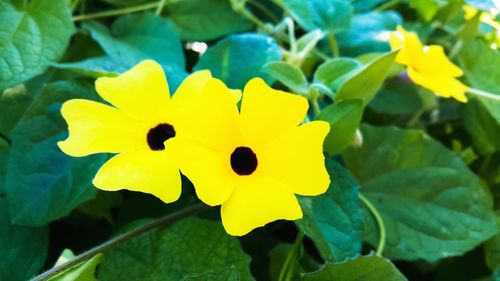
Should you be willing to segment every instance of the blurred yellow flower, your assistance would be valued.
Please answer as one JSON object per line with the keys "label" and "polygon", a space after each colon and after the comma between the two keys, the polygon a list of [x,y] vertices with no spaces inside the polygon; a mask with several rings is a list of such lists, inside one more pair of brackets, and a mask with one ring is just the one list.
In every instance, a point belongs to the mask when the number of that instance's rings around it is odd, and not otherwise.
{"label": "blurred yellow flower", "polygon": [[[481,11],[480,20],[482,22],[488,25],[489,25],[498,32],[500,32],[500,23],[495,20],[495,16],[493,14],[486,12]],[[464,5],[463,7],[464,13],[464,17],[466,20],[470,20],[480,11],[474,7],[469,5]]]}
{"label": "blurred yellow flower", "polygon": [[[183,173],[193,182],[198,196],[202,201],[211,206],[222,205],[221,210],[222,222],[227,232],[232,235],[245,235],[253,229],[279,219],[295,220],[302,217],[302,211],[295,194],[312,196],[324,193],[329,185],[330,179],[325,167],[322,147],[324,139],[329,131],[329,123],[317,121],[298,126],[305,118],[309,104],[305,98],[270,88],[261,78],[255,78],[248,82],[244,90],[240,113],[227,92],[205,88],[197,100],[200,116],[206,116],[208,121],[200,123],[192,123],[189,131],[193,133],[190,141],[173,140],[166,143],[167,150],[174,153]],[[214,104],[228,104],[220,110],[213,110]]]}
{"label": "blurred yellow flower", "polygon": [[[206,117],[202,115],[193,116],[189,108],[201,91],[230,91],[219,81],[212,79],[209,71],[199,71],[186,78],[171,99],[167,81],[161,66],[153,61],[147,59],[118,77],[97,79],[95,87],[100,96],[112,106],[84,99],[73,99],[64,103],[61,110],[63,116],[68,123],[69,137],[58,144],[62,151],[71,156],[80,157],[97,153],[119,153],[103,165],[94,178],[93,183],[99,189],[110,191],[125,189],[152,194],[167,203],[177,200],[181,193],[181,181],[179,169],[173,158],[169,149],[165,149],[165,142],[181,138],[189,129],[186,124]],[[217,110],[224,105],[212,104],[212,109]],[[234,97],[237,92],[231,91],[233,100],[231,106],[235,106]]]}
{"label": "blurred yellow flower", "polygon": [[434,92],[436,95],[447,98],[452,97],[461,102],[468,102],[465,93],[470,89],[455,78],[463,75],[463,71],[449,60],[446,55],[442,46],[436,45],[424,46],[420,41],[417,34],[413,32],[408,32],[398,25],[397,32],[391,33],[390,40],[390,45],[392,50],[400,49],[395,62],[408,66],[408,77],[415,83]]}

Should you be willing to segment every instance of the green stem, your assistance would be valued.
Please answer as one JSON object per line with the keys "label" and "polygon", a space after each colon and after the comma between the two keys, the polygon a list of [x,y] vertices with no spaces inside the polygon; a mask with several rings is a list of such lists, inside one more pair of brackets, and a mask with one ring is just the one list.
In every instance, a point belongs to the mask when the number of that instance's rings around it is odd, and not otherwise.
{"label": "green stem", "polygon": [[0,132],[0,139],[3,139],[10,147],[11,145],[12,144],[10,139],[5,135]]}
{"label": "green stem", "polygon": [[252,13],[246,8],[241,8],[243,9],[237,9],[236,11],[260,27],[264,27],[265,26],[264,22],[263,22]]}
{"label": "green stem", "polygon": [[500,101],[500,96],[499,94],[495,94],[484,91],[477,89],[473,88],[469,88],[468,91],[468,93],[477,96],[494,100],[499,101]]}
{"label": "green stem", "polygon": [[126,14],[143,11],[157,8],[162,1],[156,1],[158,2],[146,3],[141,5],[119,9],[89,14],[78,15],[73,17],[73,21],[81,21],[100,18],[110,17],[119,15]]}
{"label": "green stem", "polygon": [[279,18],[270,10],[264,5],[262,3],[252,0],[248,0],[247,2],[255,7],[265,14],[270,19],[275,22],[279,22]]}
{"label": "green stem", "polygon": [[78,6],[80,2],[80,0],[72,0],[70,3],[70,7],[71,11],[74,11]]}
{"label": "green stem", "polygon": [[385,246],[386,236],[386,231],[384,223],[382,218],[380,214],[377,210],[372,204],[364,195],[360,193],[359,196],[360,199],[370,212],[371,212],[375,219],[378,225],[379,231],[379,242],[376,251],[377,256],[381,256],[383,252]]}
{"label": "green stem", "polygon": [[161,13],[167,1],[168,0],[160,0],[160,1],[155,12],[155,13],[158,17]]}
{"label": "green stem", "polygon": [[331,48],[332,54],[334,57],[338,57],[340,54],[337,42],[335,37],[333,33],[332,32],[328,32],[327,37]]}
{"label": "green stem", "polygon": [[319,114],[321,111],[318,101],[318,98],[314,98],[311,102],[314,114],[315,114],[315,116]]}
{"label": "green stem", "polygon": [[122,234],[77,256],[65,263],[51,269],[30,280],[33,281],[37,281],[48,280],[52,277],[100,253],[116,246],[121,243],[136,237],[155,228],[177,221],[183,218],[197,213],[205,209],[206,205],[202,204],[198,204],[174,213],[168,214],[147,224],[137,228],[127,233]]}
{"label": "green stem", "polygon": [[290,17],[286,17],[284,20],[285,23],[287,27],[288,32],[288,36],[290,48],[290,53],[291,51],[293,57],[294,56],[297,54],[297,47],[295,33],[294,22]]}
{"label": "green stem", "polygon": [[293,267],[291,264],[296,256],[298,251],[299,250],[303,240],[304,236],[303,232],[299,231],[299,232],[293,245],[292,248],[288,254],[282,267],[278,278],[278,281],[290,281],[293,276]]}
{"label": "green stem", "polygon": [[391,8],[396,5],[401,1],[399,0],[390,0],[392,1],[387,1],[387,2],[374,9],[376,11],[384,11]]}

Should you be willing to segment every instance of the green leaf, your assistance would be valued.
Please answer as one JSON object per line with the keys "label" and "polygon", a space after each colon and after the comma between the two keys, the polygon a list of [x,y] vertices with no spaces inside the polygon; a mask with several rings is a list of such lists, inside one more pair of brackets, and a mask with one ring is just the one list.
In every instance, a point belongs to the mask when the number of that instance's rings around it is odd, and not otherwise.
{"label": "green leaf", "polygon": [[5,178],[7,162],[9,149],[10,147],[8,142],[1,138],[0,139],[0,196],[3,196],[5,193]]}
{"label": "green leaf", "polygon": [[182,39],[189,40],[210,40],[234,33],[238,33],[248,30],[252,27],[252,23],[234,11],[231,6],[230,1],[224,0],[184,0],[166,5],[164,9],[164,13],[180,33]]}
{"label": "green leaf", "polygon": [[5,89],[0,95],[0,112],[2,113],[2,117],[0,120],[0,133],[8,134],[10,131],[17,123],[22,116],[27,107],[31,102],[33,98],[27,91],[25,85],[19,85],[12,88]]}
{"label": "green leaf", "polygon": [[261,77],[269,83],[274,80],[268,75],[261,73],[262,66],[273,61],[279,61],[281,58],[281,50],[276,42],[273,38],[260,34],[248,33],[246,34],[232,35],[220,41],[216,44],[210,47],[201,58],[194,68],[196,70],[209,69],[215,77],[224,81],[229,87],[242,89],[249,80],[254,77]]}
{"label": "green leaf", "polygon": [[338,32],[347,29],[349,26],[353,10],[348,1],[338,0],[315,0],[311,1],[295,0],[282,0],[284,8],[305,30],[310,31],[316,29],[333,32]]}
{"label": "green leaf", "polygon": [[57,141],[64,139],[67,130],[66,124],[60,114],[61,103],[71,98],[92,98],[96,96],[90,88],[67,82],[57,82],[46,86],[43,92],[36,97],[10,135],[12,144],[9,154],[5,184],[6,184],[6,195],[9,202],[9,212],[13,223],[32,226],[44,225],[67,214],[81,203],[95,197],[95,189],[91,185],[91,180],[104,159],[104,155],[96,155],[83,158],[72,158],[61,152],[57,146]]}
{"label": "green leaf", "polygon": [[358,99],[362,99],[366,105],[368,104],[381,87],[388,74],[390,69],[397,54],[397,50],[383,55],[361,68],[351,72],[350,76],[340,87],[336,95],[336,100]]}
{"label": "green leaf", "polygon": [[103,254],[97,254],[90,259],[74,266],[56,275],[48,280],[53,281],[96,281],[98,280],[94,277],[96,268],[103,259]]}
{"label": "green leaf", "polygon": [[328,263],[316,272],[303,274],[303,280],[306,281],[381,281],[403,281],[407,280],[390,261],[382,257],[372,255],[367,256],[358,256],[357,258],[340,263]]}
{"label": "green leaf", "polygon": [[397,25],[402,25],[403,19],[396,11],[389,11],[385,12],[372,12],[355,15],[352,19],[350,28],[346,31],[338,34],[337,37],[341,54],[345,56],[356,56],[371,52],[386,52],[390,50],[390,47],[388,43],[389,32],[395,29]]}
{"label": "green leaf", "polygon": [[147,2],[147,0],[100,0],[102,1],[113,5],[120,6],[126,6],[139,5],[139,4]]}
{"label": "green leaf", "polygon": [[410,7],[414,8],[420,15],[426,21],[430,21],[441,7],[443,7],[447,2],[448,1],[440,0],[410,0]]}
{"label": "green leaf", "polygon": [[[487,91],[498,94],[500,95],[500,75],[500,51],[491,49],[482,39],[477,39],[463,47],[459,56],[459,62],[464,72],[467,79],[472,87],[478,88]],[[479,57],[478,54],[482,54]]]}
{"label": "green leaf", "polygon": [[464,127],[468,131],[475,146],[475,147],[481,154],[486,155],[494,153],[496,151],[500,151],[500,103],[497,101],[493,101],[488,99],[476,98],[471,98],[467,104],[463,107]]}
{"label": "green leaf", "polygon": [[68,44],[70,37],[74,30],[70,11],[65,0],[39,0],[25,1],[3,0],[0,4],[0,54],[0,90],[17,85],[45,71],[49,65],[60,58]]}
{"label": "green leaf", "polygon": [[161,64],[166,74],[171,89],[176,89],[186,76],[184,55],[180,39],[175,30],[168,21],[151,13],[143,13],[145,14],[129,15],[121,17],[114,22],[110,31],[106,26],[98,22],[90,22],[83,25],[84,28],[90,31],[91,35],[99,44],[107,55],[103,57],[91,58],[82,61],[70,63],[61,63],[56,65],[57,67],[72,69],[91,76],[116,75],[126,71],[144,59],[152,59]]}
{"label": "green leaf", "polygon": [[306,78],[300,69],[287,63],[283,62],[271,62],[263,66],[262,72],[267,74],[279,81],[289,88],[297,93],[306,93],[307,91],[308,83]]}
{"label": "green leaf", "polygon": [[350,58],[335,58],[326,61],[319,66],[316,70],[314,74],[314,81],[323,83],[331,88],[335,91],[337,91],[339,86],[348,78],[348,74],[352,71],[361,66],[361,65],[357,60]]}
{"label": "green leaf", "polygon": [[194,276],[189,276],[181,280],[186,281],[237,281],[241,280],[240,275],[237,269],[233,268],[228,268],[215,272],[206,272],[202,274]]}
{"label": "green leaf", "polygon": [[243,251],[237,239],[227,234],[220,223],[191,217],[183,220],[167,228],[154,230],[124,243],[106,252],[106,259],[102,262],[97,276],[101,281],[112,280],[181,280],[185,278],[204,274],[208,272],[217,272],[229,268],[233,268],[237,270],[240,276],[240,280],[253,280],[249,270],[250,258]]}
{"label": "green leaf", "polygon": [[359,99],[355,99],[351,100],[346,100],[334,103],[323,109],[315,119],[329,122],[330,126],[330,131],[325,140],[324,145],[324,149],[328,154],[333,155],[340,153],[342,151],[352,143],[362,117],[364,107],[363,105],[363,101]]}
{"label": "green leaf", "polygon": [[327,160],[326,165],[330,175],[332,182],[327,192],[323,195],[312,197],[301,197],[300,201],[304,215],[303,219],[296,222],[303,232],[311,238],[317,247],[322,257],[326,260],[339,262],[354,257],[360,253],[362,244],[363,234],[363,223],[364,219],[362,206],[359,199],[359,187],[356,181],[350,173],[340,164],[332,160]]}
{"label": "green leaf", "polygon": [[498,270],[500,269],[500,234],[497,234],[492,238],[485,243],[485,247],[484,247],[486,263],[489,269],[493,271]]}
{"label": "green leaf", "polygon": [[[470,171],[461,158],[420,131],[399,129],[394,127],[374,127],[366,125],[362,127],[364,143],[360,149],[352,148],[345,151],[343,157],[346,164],[361,184],[363,194],[367,197],[382,216],[387,233],[386,245],[384,255],[393,259],[413,260],[422,259],[432,262],[445,257],[461,255],[479,245],[497,232],[496,220],[492,208],[491,196],[481,185],[478,177]],[[367,215],[365,225],[366,240],[373,245],[377,245],[379,237],[376,224],[371,216]]]}
{"label": "green leaf", "polygon": [[48,227],[33,228],[29,227],[24,227],[11,224],[7,209],[7,200],[0,196],[0,257],[0,280],[19,281],[27,280],[37,273],[43,265],[47,256],[49,237],[49,231]]}
{"label": "green leaf", "polygon": [[396,79],[392,79],[385,85],[369,104],[369,107],[380,113],[384,113],[394,115],[410,114],[417,111],[423,106],[423,102],[418,93],[418,89],[415,85]]}

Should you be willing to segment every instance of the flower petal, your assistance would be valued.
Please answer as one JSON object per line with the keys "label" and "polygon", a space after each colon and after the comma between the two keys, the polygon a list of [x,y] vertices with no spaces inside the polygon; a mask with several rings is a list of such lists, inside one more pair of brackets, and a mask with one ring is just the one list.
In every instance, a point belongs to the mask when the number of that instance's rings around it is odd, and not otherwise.
{"label": "flower petal", "polygon": [[66,140],[57,142],[62,151],[71,156],[79,157],[101,152],[117,153],[132,149],[146,144],[144,134],[141,134],[142,130],[140,124],[130,118],[115,108],[94,101],[79,99],[73,99],[64,103],[61,110],[62,115],[68,124],[69,136]]}
{"label": "flower petal", "polygon": [[174,108],[183,107],[187,105],[202,91],[206,84],[212,77],[210,71],[206,70],[197,71],[189,75],[181,84],[177,89],[175,93],[172,98],[172,104]]}
{"label": "flower petal", "polygon": [[[202,70],[194,72],[187,77],[181,84],[176,91],[172,98],[172,103],[173,107],[177,108],[181,107],[182,108],[189,104],[190,102],[200,94],[210,79],[212,79],[212,76],[209,70]],[[241,90],[236,90],[230,89],[231,94],[237,104],[241,98]]]}
{"label": "flower petal", "polygon": [[176,111],[174,123],[176,127],[177,137],[198,142],[208,148],[225,152],[230,149],[234,149],[235,138],[237,137],[238,113],[238,109],[230,90],[225,86],[223,82],[217,79],[209,79],[196,99],[191,100],[190,105],[181,105],[187,109],[181,112]]}
{"label": "flower petal", "polygon": [[96,80],[95,86],[97,91],[101,97],[125,113],[138,120],[151,120],[152,125],[164,120],[166,109],[170,99],[168,85],[161,65],[151,60],[144,60],[129,70],[117,77],[103,77]]}
{"label": "flower petal", "polygon": [[181,191],[181,180],[178,168],[174,162],[166,151],[156,152],[141,150],[142,151],[126,152],[115,156],[104,164],[98,172],[93,181],[93,183],[97,188],[108,191],[114,191],[124,189],[152,194],[166,203],[174,202],[180,197]]}
{"label": "flower petal", "polygon": [[447,98],[452,97],[459,101],[464,103],[468,101],[465,95],[469,88],[458,80],[452,77],[446,76],[426,76],[420,73],[413,69],[409,68],[408,73],[409,78],[415,83],[434,92],[436,95]]}
{"label": "flower petal", "polygon": [[284,184],[287,189],[297,194],[310,196],[322,194],[327,190],[330,183],[329,175],[325,167],[323,151],[323,142],[329,131],[330,127],[327,122],[319,121],[313,121],[288,131],[270,144],[265,154],[261,156],[263,173],[278,180],[280,182]]}
{"label": "flower petal", "polygon": [[211,150],[197,143],[187,141],[183,141],[178,138],[175,138],[166,142],[166,148],[175,158],[183,174],[187,176],[193,184],[195,188],[197,196],[205,203],[211,206],[219,205],[226,201],[233,191],[235,184],[230,167],[230,155]]}
{"label": "flower petal", "polygon": [[409,32],[404,29],[400,26],[397,27],[397,32],[391,33],[389,42],[392,50],[401,49],[396,58],[396,62],[405,65],[412,66],[416,64],[419,60],[422,54],[423,50],[423,45],[420,40],[418,36],[415,32]]}
{"label": "flower petal", "polygon": [[438,75],[443,76],[458,77],[463,75],[463,71],[459,67],[449,60],[444,51],[444,47],[437,45],[432,45],[427,47],[418,63],[418,66],[416,67],[419,71],[428,75]]}
{"label": "flower petal", "polygon": [[272,89],[261,78],[254,78],[246,84],[243,95],[241,109],[241,122],[242,132],[247,140],[256,145],[264,144],[280,135],[290,129],[295,127],[302,122],[306,115],[308,108],[308,101],[303,97],[277,90]]}
{"label": "flower petal", "polygon": [[246,234],[256,228],[279,219],[294,220],[302,217],[302,211],[298,202],[294,194],[286,189],[280,182],[270,178],[258,177],[260,178],[250,178],[238,182],[238,185],[227,201],[223,203],[221,208],[222,222],[227,232],[231,235],[241,236]]}

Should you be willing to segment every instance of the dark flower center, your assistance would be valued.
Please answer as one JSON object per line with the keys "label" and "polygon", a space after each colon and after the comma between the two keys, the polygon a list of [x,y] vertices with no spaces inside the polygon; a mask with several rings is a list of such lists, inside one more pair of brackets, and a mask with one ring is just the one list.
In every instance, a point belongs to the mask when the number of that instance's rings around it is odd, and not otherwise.
{"label": "dark flower center", "polygon": [[147,142],[151,150],[157,151],[165,149],[164,142],[169,139],[173,137],[175,137],[176,133],[173,126],[169,124],[165,123],[162,123],[151,129],[149,131],[147,135]]}
{"label": "dark flower center", "polygon": [[231,155],[231,166],[234,172],[235,172],[239,175],[249,175],[253,173],[256,169],[258,164],[257,158],[254,152],[248,147],[237,147]]}

